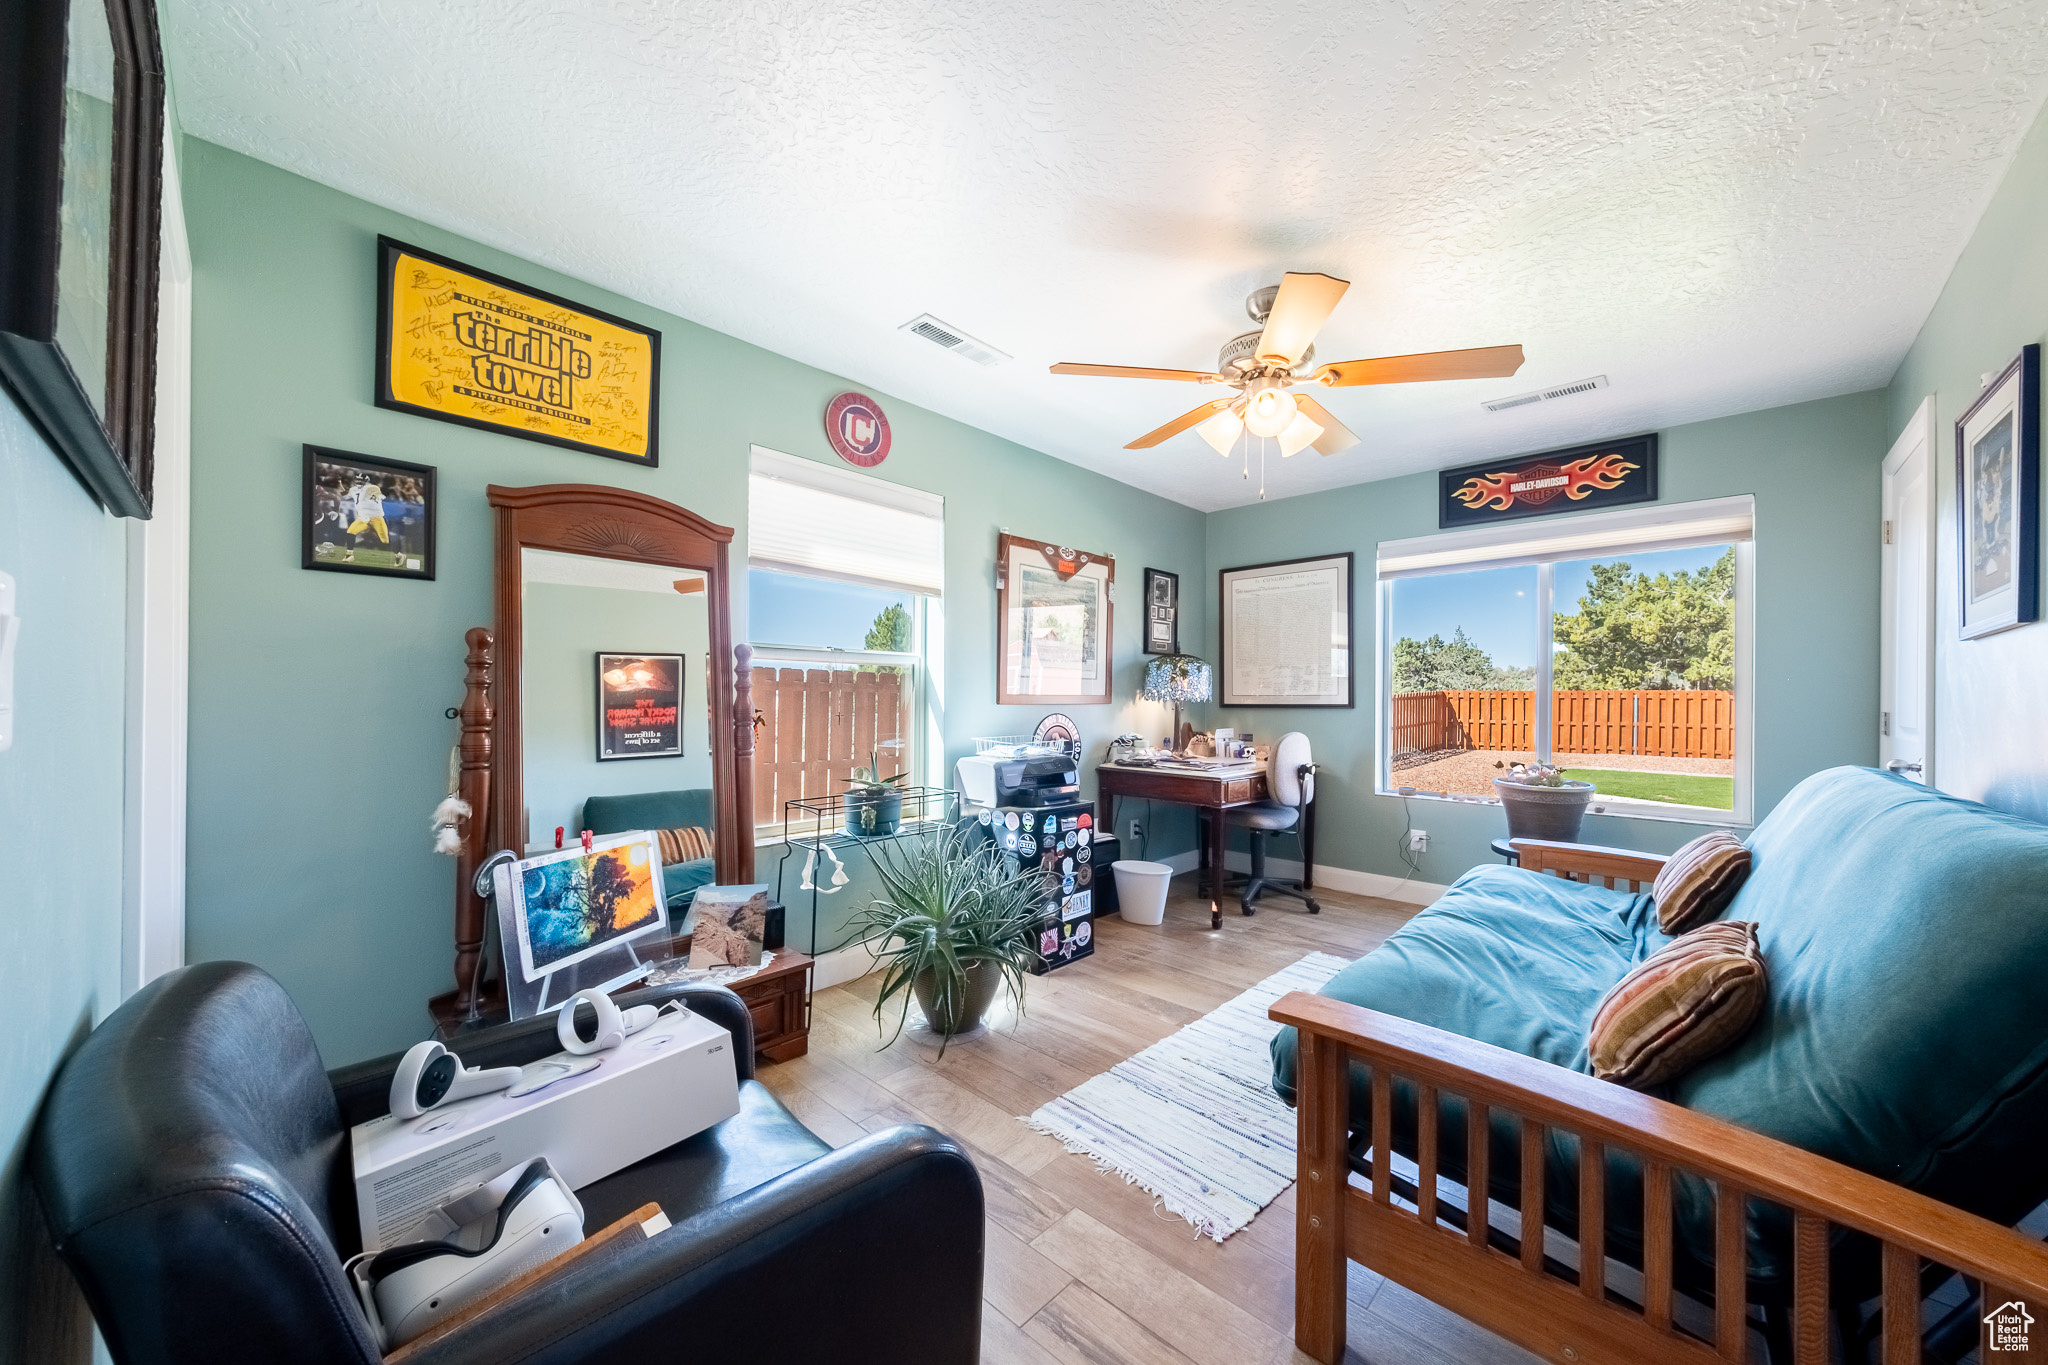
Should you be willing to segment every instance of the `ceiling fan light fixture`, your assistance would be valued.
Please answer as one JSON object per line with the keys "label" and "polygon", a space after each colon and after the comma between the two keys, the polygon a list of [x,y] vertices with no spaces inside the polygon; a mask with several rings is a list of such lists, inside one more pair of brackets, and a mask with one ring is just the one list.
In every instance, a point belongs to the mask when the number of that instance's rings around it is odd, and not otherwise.
{"label": "ceiling fan light fixture", "polygon": [[1219,455],[1228,458],[1246,427],[1236,407],[1230,407],[1219,411],[1196,427],[1196,431]]}
{"label": "ceiling fan light fixture", "polygon": [[1293,420],[1280,434],[1277,439],[1282,457],[1289,457],[1312,444],[1323,435],[1325,428],[1311,419],[1306,412],[1297,411]]}
{"label": "ceiling fan light fixture", "polygon": [[1284,381],[1270,376],[1264,376],[1252,382],[1247,391],[1244,425],[1252,434],[1265,439],[1277,438],[1295,420],[1298,410],[1294,397],[1286,391]]}

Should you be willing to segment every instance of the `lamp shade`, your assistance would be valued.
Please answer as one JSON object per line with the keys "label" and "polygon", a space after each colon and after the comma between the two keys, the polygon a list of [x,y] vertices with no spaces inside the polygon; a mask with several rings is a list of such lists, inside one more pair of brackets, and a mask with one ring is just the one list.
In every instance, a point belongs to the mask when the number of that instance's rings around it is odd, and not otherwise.
{"label": "lamp shade", "polygon": [[1175,704],[1210,700],[1212,695],[1212,670],[1209,664],[1192,655],[1172,654],[1155,657],[1148,662],[1141,697],[1150,701]]}

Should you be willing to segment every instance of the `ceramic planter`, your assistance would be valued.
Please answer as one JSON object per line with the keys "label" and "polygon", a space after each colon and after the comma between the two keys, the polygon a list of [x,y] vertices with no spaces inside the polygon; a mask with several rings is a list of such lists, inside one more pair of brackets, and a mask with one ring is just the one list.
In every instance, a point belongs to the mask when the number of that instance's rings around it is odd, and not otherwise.
{"label": "ceramic planter", "polygon": [[1576,843],[1586,809],[1595,794],[1595,785],[1589,782],[1570,780],[1558,787],[1536,786],[1495,778],[1494,786],[1506,812],[1509,838],[1523,838]]}
{"label": "ceramic planter", "polygon": [[844,827],[846,833],[855,837],[872,838],[895,834],[901,823],[902,793],[894,788],[856,788],[846,795]]}
{"label": "ceramic planter", "polygon": [[980,1026],[983,1015],[993,1000],[1001,984],[1002,976],[999,970],[985,963],[975,962],[963,969],[964,986],[952,992],[952,1008],[950,1013],[941,1008],[936,970],[927,970],[912,980],[913,992],[933,1032],[949,1038]]}

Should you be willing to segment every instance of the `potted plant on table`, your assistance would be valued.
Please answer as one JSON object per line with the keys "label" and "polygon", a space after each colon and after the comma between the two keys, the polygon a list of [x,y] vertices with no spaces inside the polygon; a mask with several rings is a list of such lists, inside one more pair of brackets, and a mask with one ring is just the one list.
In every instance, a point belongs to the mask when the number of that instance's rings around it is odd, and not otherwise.
{"label": "potted plant on table", "polygon": [[846,780],[851,788],[845,800],[844,830],[847,834],[863,838],[875,838],[894,834],[900,826],[902,805],[901,785],[908,774],[901,772],[886,778],[881,777],[877,750],[871,750],[869,766],[856,768]]}
{"label": "potted plant on table", "polygon": [[1509,839],[1524,838],[1576,843],[1584,814],[1596,789],[1592,782],[1565,778],[1563,770],[1544,763],[1516,764],[1511,766],[1505,775],[1494,779],[1494,786],[1506,812]]}
{"label": "potted plant on table", "polygon": [[885,1048],[901,1035],[913,996],[941,1041],[940,1056],[950,1038],[975,1030],[1000,989],[1007,985],[1021,1012],[1025,976],[1035,957],[1032,948],[1034,924],[1043,895],[1043,875],[1034,868],[1016,876],[1006,874],[1001,854],[992,843],[970,851],[966,834],[950,829],[899,845],[878,845],[870,851],[884,890],[853,917],[852,932],[884,969],[874,1012],[879,1023],[893,1001],[899,1017]]}

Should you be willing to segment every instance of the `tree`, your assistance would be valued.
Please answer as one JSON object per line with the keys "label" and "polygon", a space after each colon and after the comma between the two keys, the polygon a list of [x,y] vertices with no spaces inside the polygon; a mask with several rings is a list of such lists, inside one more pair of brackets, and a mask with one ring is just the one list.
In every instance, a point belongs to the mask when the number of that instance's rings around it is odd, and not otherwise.
{"label": "tree", "polygon": [[864,647],[870,651],[907,652],[911,644],[911,620],[907,610],[901,603],[893,603],[883,609],[877,616],[866,633]]}
{"label": "tree", "polygon": [[605,853],[591,863],[585,895],[587,934],[592,939],[600,938],[615,930],[618,905],[629,897],[635,888],[635,880],[620,860],[613,854]]}
{"label": "tree", "polygon": [[1521,690],[1533,687],[1534,668],[1507,668],[1496,665],[1485,651],[1472,642],[1460,626],[1449,641],[1435,634],[1422,641],[1404,637],[1394,644],[1394,690],[1399,693],[1451,690]]}
{"label": "tree", "polygon": [[1553,663],[1554,686],[1561,690],[1602,689],[1730,689],[1733,681],[1734,553],[1732,546],[1715,563],[1698,570],[1656,574],[1633,573],[1627,560],[1595,565],[1576,612],[1554,614],[1554,643],[1560,646]]}

